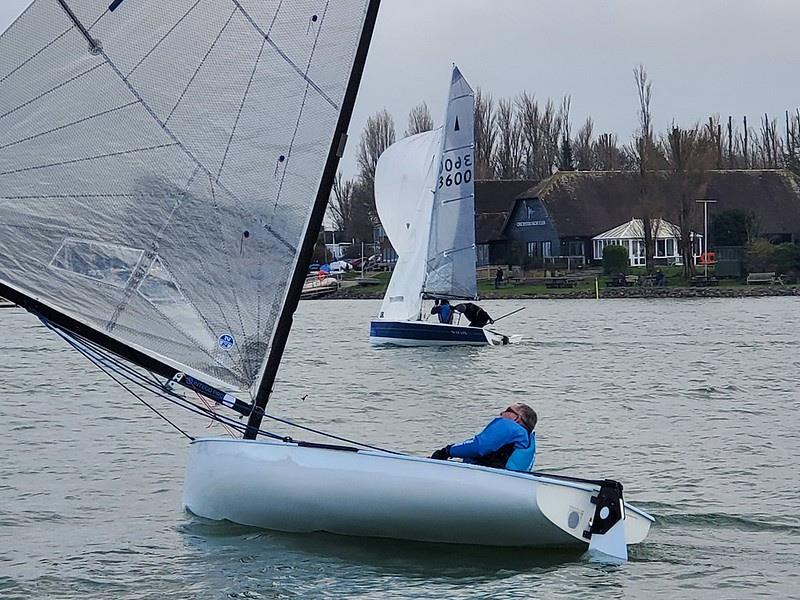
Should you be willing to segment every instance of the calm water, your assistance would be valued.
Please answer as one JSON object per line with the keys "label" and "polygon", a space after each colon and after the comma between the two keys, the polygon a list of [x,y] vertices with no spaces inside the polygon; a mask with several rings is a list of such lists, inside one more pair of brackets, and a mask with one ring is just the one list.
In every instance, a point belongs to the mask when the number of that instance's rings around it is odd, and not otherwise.
{"label": "calm water", "polygon": [[[797,564],[800,541],[799,411],[800,298],[761,299],[554,301],[498,301],[484,305],[496,316],[524,304],[528,309],[497,324],[507,331],[526,335],[523,343],[515,347],[468,349],[371,349],[367,343],[368,320],[379,304],[370,300],[302,302],[271,408],[273,413],[386,447],[421,454],[470,435],[511,401],[526,401],[539,410],[537,467],[590,477],[607,476],[623,480],[627,498],[658,518],[645,545],[633,548],[630,563],[612,568],[592,564],[579,555],[359,540],[322,535],[288,535],[205,522],[186,514],[180,506],[186,441],[21,310],[0,310],[0,598],[567,598],[624,597],[715,598],[800,597]],[[167,411],[195,434],[217,433],[196,418]]]}

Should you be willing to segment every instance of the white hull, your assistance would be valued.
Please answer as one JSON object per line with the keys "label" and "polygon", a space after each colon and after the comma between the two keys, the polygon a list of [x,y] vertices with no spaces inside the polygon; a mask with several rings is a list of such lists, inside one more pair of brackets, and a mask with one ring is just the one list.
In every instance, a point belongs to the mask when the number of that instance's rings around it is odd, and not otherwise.
{"label": "white hull", "polygon": [[[459,463],[367,451],[346,451],[267,441],[250,441],[214,438],[192,442],[183,499],[187,509],[198,516],[286,532],[326,532],[345,535],[460,544],[523,547],[589,547],[583,535],[595,510],[591,500],[600,487]],[[639,543],[646,536],[653,518],[626,504],[625,541],[629,544]]]}

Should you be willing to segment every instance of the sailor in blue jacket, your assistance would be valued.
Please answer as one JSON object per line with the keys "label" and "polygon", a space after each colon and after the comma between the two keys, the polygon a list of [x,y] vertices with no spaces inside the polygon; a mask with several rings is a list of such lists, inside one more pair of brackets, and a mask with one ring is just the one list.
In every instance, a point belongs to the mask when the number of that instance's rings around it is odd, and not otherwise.
{"label": "sailor in blue jacket", "polygon": [[471,439],[457,444],[452,444],[436,451],[431,455],[432,459],[445,460],[451,458],[461,458],[464,462],[497,468],[503,468],[516,471],[530,471],[533,467],[536,449],[534,429],[537,422],[536,412],[526,404],[517,403],[510,406],[501,412],[499,417],[492,420],[481,432]]}

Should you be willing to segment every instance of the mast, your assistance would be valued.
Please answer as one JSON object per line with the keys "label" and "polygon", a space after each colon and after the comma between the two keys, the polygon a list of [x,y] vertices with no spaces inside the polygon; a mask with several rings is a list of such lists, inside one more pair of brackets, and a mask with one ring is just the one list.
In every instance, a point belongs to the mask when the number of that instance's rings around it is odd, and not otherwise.
{"label": "mast", "polygon": [[325,213],[340,159],[343,155],[347,138],[347,133],[361,80],[381,0],[369,0],[367,11],[352,70],[319,188],[299,251],[295,267],[273,337],[264,372],[257,390],[253,410],[248,420],[244,439],[255,439],[263,417],[264,411],[270,397],[293,321],[293,316],[298,306],[307,269]]}

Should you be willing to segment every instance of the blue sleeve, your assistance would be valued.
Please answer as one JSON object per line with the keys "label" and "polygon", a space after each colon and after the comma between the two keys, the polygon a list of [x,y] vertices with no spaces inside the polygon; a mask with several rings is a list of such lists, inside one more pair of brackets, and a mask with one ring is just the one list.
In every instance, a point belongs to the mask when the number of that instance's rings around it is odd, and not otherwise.
{"label": "blue sleeve", "polygon": [[504,419],[498,417],[488,424],[481,432],[471,439],[458,444],[454,444],[450,449],[450,456],[458,458],[476,458],[492,452],[510,443],[518,442],[523,446],[527,446],[529,438],[525,429],[510,419]]}

